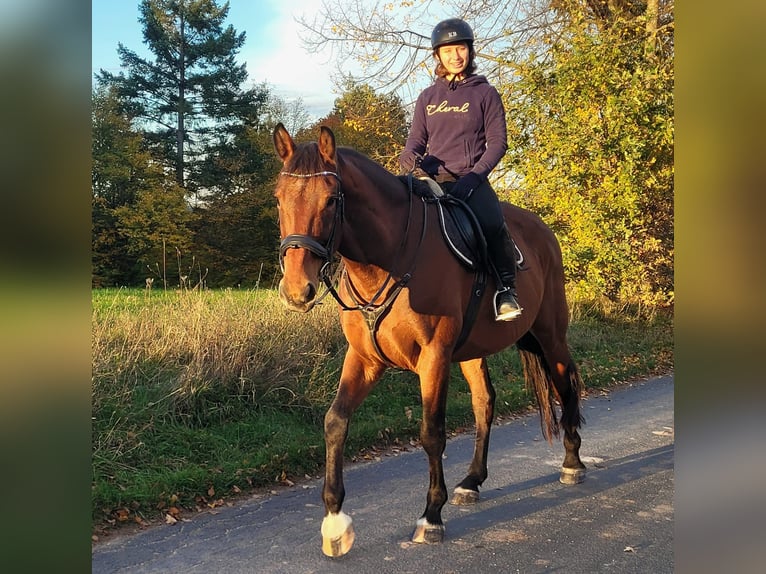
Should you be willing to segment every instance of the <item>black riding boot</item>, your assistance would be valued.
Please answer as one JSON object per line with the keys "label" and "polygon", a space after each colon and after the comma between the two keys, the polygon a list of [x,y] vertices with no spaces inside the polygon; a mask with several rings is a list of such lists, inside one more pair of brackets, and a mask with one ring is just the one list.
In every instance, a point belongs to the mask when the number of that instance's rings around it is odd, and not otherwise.
{"label": "black riding boot", "polygon": [[501,233],[497,235],[488,247],[489,254],[497,272],[500,284],[495,295],[496,321],[509,321],[518,317],[522,313],[522,308],[516,300],[515,278],[516,272],[516,258],[515,247],[508,231],[507,226],[503,225]]}

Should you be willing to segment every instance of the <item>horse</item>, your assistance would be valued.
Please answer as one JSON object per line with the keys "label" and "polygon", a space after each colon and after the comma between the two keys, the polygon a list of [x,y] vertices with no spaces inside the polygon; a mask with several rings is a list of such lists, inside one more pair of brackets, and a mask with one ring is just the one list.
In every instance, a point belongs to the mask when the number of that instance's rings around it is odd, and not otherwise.
{"label": "horse", "polygon": [[[536,214],[502,201],[503,214],[525,262],[517,274],[517,291],[524,313],[513,321],[495,322],[492,296],[482,296],[467,335],[463,329],[472,319],[465,314],[473,296],[475,274],[449,252],[436,221],[436,203],[414,195],[407,183],[375,161],[351,148],[337,146],[332,130],[322,125],[317,142],[296,144],[281,122],[273,130],[273,143],[283,164],[275,185],[281,239],[279,258],[282,274],[278,289],[280,301],[290,310],[307,313],[330,291],[339,304],[341,327],[348,343],[336,395],[325,415],[326,470],[322,495],[325,511],[321,527],[323,553],[330,557],[343,556],[351,549],[355,536],[351,517],[344,513],[343,453],[351,415],[368,395],[387,368],[413,371],[419,378],[422,407],[420,441],[428,459],[429,481],[424,512],[416,522],[411,538],[414,543],[442,543],[446,530],[440,513],[448,498],[442,463],[446,443],[445,414],[451,363],[457,362],[469,386],[476,426],[473,456],[466,476],[453,490],[453,504],[475,504],[479,499],[479,488],[488,476],[487,459],[495,396],[485,358],[515,344],[520,353],[526,383],[535,393],[543,434],[549,442],[563,430],[564,457],[559,478],[563,484],[576,484],[584,480],[586,468],[580,459],[580,396],[584,387],[566,341],[569,319],[560,246],[553,233]],[[335,289],[329,268],[339,255],[343,271]],[[327,287],[320,296],[320,282]]]}

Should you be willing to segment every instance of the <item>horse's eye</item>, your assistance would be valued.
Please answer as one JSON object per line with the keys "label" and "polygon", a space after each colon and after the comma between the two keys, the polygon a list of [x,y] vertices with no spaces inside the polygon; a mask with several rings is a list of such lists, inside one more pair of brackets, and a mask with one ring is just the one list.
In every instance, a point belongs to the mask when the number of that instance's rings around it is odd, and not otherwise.
{"label": "horse's eye", "polygon": [[332,196],[328,198],[327,203],[327,207],[331,207],[335,205],[337,202],[337,198],[334,196]]}

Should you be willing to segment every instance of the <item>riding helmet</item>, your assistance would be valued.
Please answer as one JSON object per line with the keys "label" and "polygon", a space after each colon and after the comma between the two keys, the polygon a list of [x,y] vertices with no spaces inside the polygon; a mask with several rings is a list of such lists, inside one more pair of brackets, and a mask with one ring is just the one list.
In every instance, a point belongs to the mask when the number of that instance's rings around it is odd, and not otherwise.
{"label": "riding helmet", "polygon": [[471,26],[461,19],[455,18],[444,20],[437,24],[433,30],[431,37],[432,50],[436,50],[440,46],[447,44],[464,41],[472,44],[474,40],[474,34]]}

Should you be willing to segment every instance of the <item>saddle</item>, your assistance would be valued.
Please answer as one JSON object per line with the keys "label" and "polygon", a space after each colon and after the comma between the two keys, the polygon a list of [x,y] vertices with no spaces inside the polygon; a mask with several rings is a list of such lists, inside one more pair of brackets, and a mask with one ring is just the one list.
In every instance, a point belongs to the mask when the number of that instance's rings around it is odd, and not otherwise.
{"label": "saddle", "polygon": [[[466,203],[444,192],[436,181],[429,179],[410,179],[405,175],[399,178],[412,187],[411,191],[427,201],[436,203],[439,215],[440,228],[446,244],[457,260],[469,270],[475,272],[482,271],[493,272],[487,250],[487,244],[481,227],[474,213]],[[514,242],[518,268],[523,266],[523,256],[518,247]]]}

